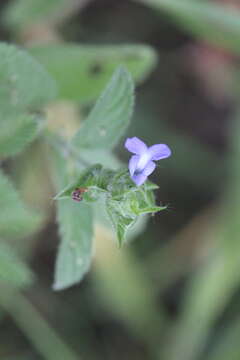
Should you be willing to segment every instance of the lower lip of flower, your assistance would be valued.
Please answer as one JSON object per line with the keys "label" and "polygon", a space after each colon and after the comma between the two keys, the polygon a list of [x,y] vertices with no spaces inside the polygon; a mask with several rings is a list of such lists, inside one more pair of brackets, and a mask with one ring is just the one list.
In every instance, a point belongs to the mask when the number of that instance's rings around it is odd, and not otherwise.
{"label": "lower lip of flower", "polygon": [[135,173],[135,174],[138,173],[138,174],[142,172],[151,158],[151,157],[147,152],[142,155],[141,155],[139,160],[137,166]]}

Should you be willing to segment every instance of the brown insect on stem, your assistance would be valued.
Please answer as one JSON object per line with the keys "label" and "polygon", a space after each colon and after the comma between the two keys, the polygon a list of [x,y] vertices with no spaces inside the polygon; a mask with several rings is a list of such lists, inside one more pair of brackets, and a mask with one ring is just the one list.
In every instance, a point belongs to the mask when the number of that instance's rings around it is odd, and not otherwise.
{"label": "brown insect on stem", "polygon": [[86,188],[80,187],[78,188],[74,188],[76,189],[72,192],[71,196],[72,194],[72,200],[79,202],[83,200],[82,194],[88,191],[88,189]]}

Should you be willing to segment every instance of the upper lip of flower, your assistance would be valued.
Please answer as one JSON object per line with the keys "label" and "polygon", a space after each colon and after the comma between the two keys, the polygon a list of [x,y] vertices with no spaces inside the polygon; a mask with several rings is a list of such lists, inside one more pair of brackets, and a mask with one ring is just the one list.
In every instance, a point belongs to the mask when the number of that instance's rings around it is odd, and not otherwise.
{"label": "upper lip of flower", "polygon": [[130,159],[129,164],[129,169],[132,180],[139,186],[145,182],[147,178],[154,170],[156,166],[154,162],[155,161],[169,157],[171,155],[171,151],[169,147],[165,144],[156,144],[149,147],[141,140],[136,137],[131,138],[127,138],[125,142],[125,146],[127,150],[134,154]]}

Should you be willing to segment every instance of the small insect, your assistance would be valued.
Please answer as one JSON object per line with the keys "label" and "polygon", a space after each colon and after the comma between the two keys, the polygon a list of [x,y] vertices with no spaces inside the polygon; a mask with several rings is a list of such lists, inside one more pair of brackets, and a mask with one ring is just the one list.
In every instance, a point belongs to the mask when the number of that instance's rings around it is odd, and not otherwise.
{"label": "small insect", "polygon": [[83,188],[79,187],[80,188],[74,188],[76,189],[72,192],[71,196],[72,194],[72,200],[79,202],[83,200],[82,194],[88,191],[88,189],[87,188]]}

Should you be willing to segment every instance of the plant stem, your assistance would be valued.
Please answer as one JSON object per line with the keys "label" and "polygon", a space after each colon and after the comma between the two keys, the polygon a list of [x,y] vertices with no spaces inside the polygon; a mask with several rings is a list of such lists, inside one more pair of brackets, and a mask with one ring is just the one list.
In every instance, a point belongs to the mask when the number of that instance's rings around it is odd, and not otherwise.
{"label": "plant stem", "polygon": [[76,149],[69,143],[60,136],[49,131],[45,132],[45,138],[50,145],[54,147],[57,151],[59,151],[64,158],[65,158],[69,155],[78,163],[81,168],[84,167],[89,167],[91,163],[89,163],[79,156],[77,149]]}

